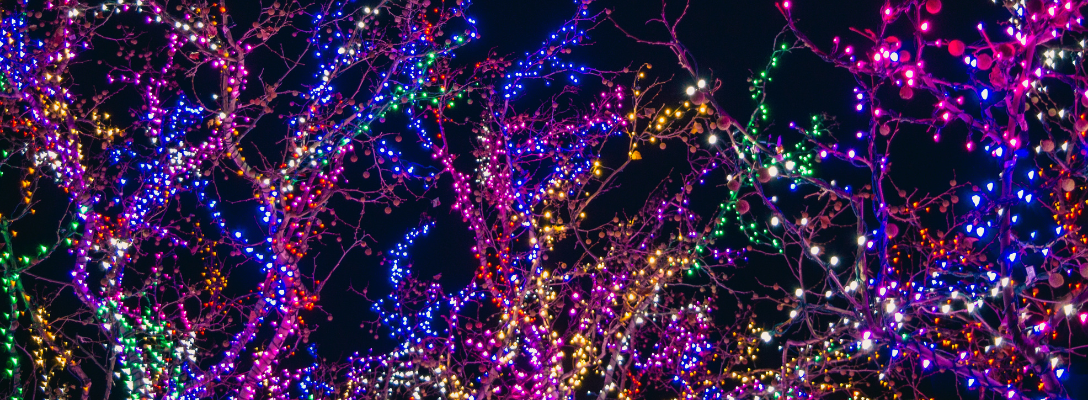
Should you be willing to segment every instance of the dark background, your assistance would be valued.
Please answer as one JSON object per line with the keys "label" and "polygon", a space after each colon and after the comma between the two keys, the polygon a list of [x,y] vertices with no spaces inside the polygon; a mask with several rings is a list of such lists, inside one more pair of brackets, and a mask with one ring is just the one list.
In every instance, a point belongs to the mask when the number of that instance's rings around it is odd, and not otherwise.
{"label": "dark background", "polygon": [[[693,0],[677,33],[696,59],[701,75],[721,80],[722,86],[714,97],[732,115],[745,122],[756,104],[750,97],[748,78],[764,70],[786,20],[772,1],[737,1]],[[858,114],[852,89],[858,84],[848,72],[835,68],[802,49],[780,58],[768,88],[772,125],[768,130],[782,135],[790,121],[804,121],[819,113],[836,117],[838,137],[848,137],[858,130],[869,131],[868,109]],[[420,278],[440,274],[444,290],[452,293],[463,287],[473,274],[475,262],[469,249],[473,244],[460,217],[449,212],[449,180],[442,180],[436,192],[444,205],[432,210],[429,204],[409,204],[396,209],[392,216],[376,214],[371,224],[389,228],[370,231],[380,245],[376,249],[388,249],[418,222],[422,212],[435,219],[436,227],[412,248],[412,269]],[[900,135],[891,153],[895,166],[891,175],[899,187],[924,193],[943,193],[952,179],[981,185],[996,178],[999,164],[982,151],[966,152],[967,131],[961,123],[941,131],[941,142],[934,143],[931,133],[920,129]],[[534,50],[576,10],[577,2],[554,0],[532,1],[478,0],[468,12],[477,22],[481,38],[454,56],[462,62],[483,58],[489,53],[520,55]],[[359,322],[376,318],[368,303],[346,292],[347,285],[368,287],[371,300],[389,293],[388,265],[379,265],[381,257],[359,257],[356,268],[340,269],[337,282],[326,288],[323,306],[338,318],[322,325],[310,338],[330,358],[357,352],[389,350],[395,343],[359,330]],[[675,100],[681,99],[683,88],[692,84],[669,49],[636,43],[605,22],[589,34],[592,45],[575,48],[569,59],[598,69],[615,70],[651,62],[655,68],[648,72],[662,79],[674,78]],[[834,37],[841,37],[841,46],[854,45],[859,54],[871,44],[849,28],[879,30],[881,1],[859,0],[810,0],[794,2],[793,15],[815,44],[829,48]],[[969,44],[982,39],[973,25],[980,21],[992,25],[1008,18],[1006,11],[989,0],[946,1],[940,14],[927,17],[933,26],[931,38],[957,38]],[[669,162],[683,163],[682,152],[663,152],[661,160],[637,163],[626,171],[606,216],[638,210],[648,192],[670,175]],[[650,41],[668,39],[662,26],[645,22],[660,15],[663,3],[653,0],[598,0],[590,5],[591,12],[605,8],[628,31]],[[977,397],[977,391],[965,391],[953,375],[938,373],[924,382],[938,398]],[[966,81],[967,70],[960,61],[945,53],[925,56],[929,71],[948,77]],[[857,169],[843,165],[824,165],[818,172],[825,180],[857,178]],[[1079,377],[1085,372],[1083,363],[1074,363],[1065,382],[1072,394],[1080,391]],[[927,114],[933,103],[920,100],[913,104],[890,104],[902,111]],[[761,265],[762,277],[789,276],[784,265]],[[706,216],[723,198],[710,195],[692,202],[705,202]],[[683,1],[669,1],[666,10],[673,19],[683,10]],[[530,89],[521,101],[527,109],[532,109],[533,93]],[[910,37],[901,22],[893,27],[901,38]],[[465,131],[462,140],[472,140],[472,135]]]}
{"label": "dark background", "polygon": [[[457,292],[469,282],[477,264],[470,250],[473,244],[468,227],[448,208],[453,201],[448,177],[426,196],[430,199],[438,197],[443,205],[433,209],[428,201],[406,203],[389,215],[371,210],[364,220],[364,228],[373,238],[374,255],[366,256],[355,250],[324,289],[320,307],[336,318],[306,318],[320,322],[309,339],[328,360],[342,360],[352,353],[384,352],[396,345],[383,333],[378,340],[362,323],[378,318],[369,300],[351,292],[365,288],[371,301],[390,293],[389,264],[379,252],[391,250],[410,229],[417,227],[424,214],[435,221],[435,227],[411,248],[412,273],[426,279],[439,274],[445,292]],[[756,104],[750,97],[748,78],[764,70],[785,22],[773,1],[693,0],[677,33],[693,54],[703,77],[721,80],[722,86],[715,99],[732,115],[745,122]],[[842,138],[870,128],[868,114],[854,111],[853,88],[858,85],[847,71],[837,70],[803,50],[781,57],[768,88],[771,125],[769,132],[784,134],[790,121],[804,121],[817,114],[835,115]],[[455,63],[471,64],[491,53],[519,56],[536,49],[574,13],[581,0],[476,0],[467,13],[476,20],[481,38],[455,54]],[[892,176],[898,186],[935,194],[946,190],[950,179],[981,184],[997,178],[998,162],[981,151],[964,152],[967,133],[960,123],[941,132],[941,142],[933,143],[932,134],[919,130],[898,136],[891,154],[894,164]],[[673,78],[674,102],[683,98],[683,89],[692,84],[668,48],[637,44],[605,22],[588,34],[592,45],[575,48],[569,59],[601,70],[617,70],[650,62],[654,67],[649,73],[660,79]],[[848,28],[879,29],[878,11],[884,2],[863,0],[801,0],[792,6],[799,25],[817,45],[829,47],[834,36],[862,51],[869,46],[865,39]],[[606,219],[617,213],[631,214],[642,206],[647,194],[672,173],[669,164],[684,164],[683,152],[671,151],[653,155],[660,159],[635,164],[625,171],[618,190],[607,199]],[[980,21],[992,24],[1007,18],[1004,9],[987,0],[947,0],[940,14],[928,18],[934,26],[932,37],[957,38],[969,44],[980,39],[974,25]],[[612,15],[627,31],[651,41],[668,38],[660,25],[646,25],[646,19],[660,17],[662,3],[654,0],[597,0],[590,5],[591,12],[612,8]],[[945,54],[926,56],[930,71],[962,81],[968,74],[962,63]],[[942,398],[956,398],[958,382],[946,373],[928,380]],[[823,165],[817,171],[825,179],[855,179],[857,170],[843,165]],[[249,224],[257,211],[248,206],[224,210],[228,220]],[[711,190],[695,200],[708,216],[722,199]],[[253,288],[262,276],[232,276],[231,286],[243,292]],[[1074,363],[1066,383],[1074,394],[1077,382],[1085,372],[1083,363]],[[914,105],[891,104],[906,111],[927,112],[932,106],[916,96]],[[785,265],[761,265],[764,276],[788,276]],[[475,139],[472,133],[451,131],[450,140],[464,146]],[[228,7],[233,15],[244,21],[247,0],[241,0]],[[666,9],[670,18],[675,18],[684,7],[683,1],[670,0]],[[520,101],[523,109],[533,110],[534,94],[530,89]],[[60,259],[56,275],[63,278],[71,268]],[[317,256],[317,264],[332,262],[340,255]],[[387,129],[397,129],[391,116]]]}

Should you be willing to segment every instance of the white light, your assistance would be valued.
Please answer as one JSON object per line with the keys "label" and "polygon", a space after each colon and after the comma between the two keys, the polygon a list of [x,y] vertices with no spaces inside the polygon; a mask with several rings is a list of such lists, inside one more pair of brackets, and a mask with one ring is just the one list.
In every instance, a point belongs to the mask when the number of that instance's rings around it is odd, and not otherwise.
{"label": "white light", "polygon": [[786,169],[792,171],[795,167],[796,163],[792,160],[789,160],[785,162],[785,165]]}
{"label": "white light", "polygon": [[777,167],[775,166],[771,166],[768,170],[768,172],[771,177],[775,177],[778,175],[779,171]]}
{"label": "white light", "polygon": [[817,246],[813,246],[810,248],[810,252],[812,255],[816,255],[819,254],[820,250],[821,249]]}
{"label": "white light", "polygon": [[771,225],[774,226],[778,226],[780,222],[779,218],[777,216],[773,216],[771,220]]}
{"label": "white light", "polygon": [[839,264],[839,258],[836,256],[832,256],[830,259],[830,264],[833,266],[835,266]]}
{"label": "white light", "polygon": [[797,289],[796,289],[794,294],[795,294],[796,297],[803,297],[804,293],[803,289],[799,288]]}
{"label": "white light", "polygon": [[772,337],[769,332],[764,331],[761,335],[761,339],[766,342],[769,342],[772,338]]}
{"label": "white light", "polygon": [[718,137],[715,135],[710,135],[708,139],[709,144],[714,144],[718,141]]}
{"label": "white light", "polygon": [[857,244],[860,246],[865,244],[867,239],[866,238],[864,235],[857,237]]}
{"label": "white light", "polygon": [[700,79],[697,83],[698,88],[700,88],[701,89],[706,87],[706,81],[702,79]]}
{"label": "white light", "polygon": [[690,96],[695,94],[697,88],[689,86],[686,90],[687,95],[689,95]]}

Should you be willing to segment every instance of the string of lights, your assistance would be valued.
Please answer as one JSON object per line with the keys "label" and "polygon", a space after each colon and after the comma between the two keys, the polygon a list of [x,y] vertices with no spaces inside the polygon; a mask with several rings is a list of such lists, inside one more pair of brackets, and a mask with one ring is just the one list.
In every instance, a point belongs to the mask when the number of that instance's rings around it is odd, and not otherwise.
{"label": "string of lights", "polygon": [[[994,1],[1003,19],[968,21],[939,0],[894,0],[879,6],[877,24],[825,40],[800,25],[816,4],[774,2],[784,28],[770,43],[766,64],[747,80],[748,98],[726,99],[728,74],[701,65],[678,28],[698,5],[664,2],[649,37],[619,17],[626,9],[584,0],[531,50],[513,55],[473,51],[483,37],[468,0],[294,1],[242,5],[210,1],[116,0],[101,2],[19,0],[0,14],[0,182],[13,200],[1,200],[0,391],[9,398],[468,399],[516,398],[859,399],[933,398],[965,393],[989,399],[1076,399],[1074,376],[1085,368],[1088,262],[1082,212],[1088,201],[1084,0]],[[841,92],[851,115],[832,115],[823,104],[795,122],[778,116],[784,84],[804,57],[850,78]],[[605,30],[641,48],[621,70],[597,67]],[[950,171],[951,181],[901,167],[929,157],[968,163],[970,171]],[[383,276],[362,290],[344,282],[377,267]],[[440,253],[438,275],[425,277],[419,254]],[[323,340],[351,342],[347,357],[336,355]],[[677,65],[653,66],[655,51]],[[327,334],[362,317],[360,326]],[[334,316],[346,303],[357,314]]]}

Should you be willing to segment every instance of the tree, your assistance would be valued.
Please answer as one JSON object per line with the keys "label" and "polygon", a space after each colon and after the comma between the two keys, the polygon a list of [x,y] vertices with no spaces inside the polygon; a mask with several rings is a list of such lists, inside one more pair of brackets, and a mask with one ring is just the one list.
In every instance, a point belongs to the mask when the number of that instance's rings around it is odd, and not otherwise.
{"label": "tree", "polygon": [[[1069,398],[1068,375],[1083,360],[1087,265],[1082,233],[1088,94],[1083,65],[1082,1],[1005,3],[1003,21],[979,23],[976,37],[946,37],[940,26],[965,23],[935,0],[892,1],[880,7],[881,25],[853,29],[858,39],[811,40],[792,1],[776,3],[786,26],[769,48],[770,62],[749,80],[752,106],[744,118],[720,91],[726,78],[700,66],[678,31],[690,4],[662,4],[660,16],[638,30],[615,16],[625,12],[587,0],[534,51],[518,56],[488,55],[462,60],[480,36],[465,0],[387,0],[376,3],[278,1],[258,7],[198,1],[124,1],[89,3],[19,1],[2,12],[0,71],[3,188],[20,196],[6,196],[0,218],[5,391],[12,398],[571,398],[889,398],[949,396],[965,390],[993,398]],[[807,55],[854,81],[855,117],[836,116],[814,103],[810,120],[785,123],[769,114],[781,90],[771,79]],[[472,260],[444,259],[451,274],[473,271],[464,288],[415,272],[409,251],[438,225],[444,213],[460,217]],[[619,71],[584,67],[574,50],[592,49],[594,34],[610,30],[679,61],[674,72],[636,59]],[[324,320],[331,325],[335,301],[371,307],[354,354],[342,359],[309,342]],[[917,137],[929,138],[969,165],[964,183],[892,167],[926,159]],[[366,255],[379,259],[391,278],[374,302],[366,290],[339,292],[347,273],[367,267]],[[396,246],[380,239],[408,231]],[[647,170],[659,171],[660,182],[644,182]]]}

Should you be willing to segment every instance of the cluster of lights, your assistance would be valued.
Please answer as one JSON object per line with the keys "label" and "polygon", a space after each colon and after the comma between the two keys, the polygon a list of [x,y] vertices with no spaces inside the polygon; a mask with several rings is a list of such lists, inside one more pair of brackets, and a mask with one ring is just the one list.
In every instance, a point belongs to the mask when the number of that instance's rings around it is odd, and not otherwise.
{"label": "cluster of lights", "polygon": [[[1063,45],[1081,26],[1082,1],[1029,0],[1016,5],[1004,32],[978,25],[978,44],[940,37],[940,0],[915,1],[879,9],[885,29],[899,18],[911,20],[910,42],[882,32],[869,48],[811,43],[795,26],[791,2],[778,4],[798,42],[776,46],[767,67],[749,80],[754,109],[746,123],[727,115],[713,97],[718,85],[691,69],[690,83],[671,95],[641,68],[610,73],[575,63],[569,55],[609,13],[591,14],[588,0],[534,51],[514,60],[490,57],[460,71],[450,68],[455,50],[479,37],[465,1],[383,2],[373,8],[335,1],[325,10],[275,4],[264,11],[267,25],[240,42],[224,34],[225,5],[185,5],[165,9],[156,2],[117,1],[90,8],[60,2],[55,37],[33,40],[25,13],[0,13],[0,92],[7,94],[2,122],[22,144],[27,160],[20,207],[33,216],[36,186],[49,179],[73,204],[57,244],[3,249],[1,338],[7,380],[34,372],[39,391],[62,390],[60,371],[79,371],[75,348],[24,284],[24,272],[64,248],[75,258],[71,287],[104,338],[113,378],[130,398],[192,398],[227,395],[238,398],[519,397],[571,398],[587,390],[600,397],[639,398],[660,383],[685,398],[770,399],[869,398],[902,384],[909,371],[951,371],[967,386],[1014,399],[1061,396],[1072,350],[1060,344],[1087,321],[1088,237],[1080,232],[1085,175],[1080,171],[1088,90],[1074,85],[1072,105],[1047,87],[1083,70],[1084,45]],[[328,374],[315,345],[305,346],[324,284],[303,267],[337,231],[336,196],[382,205],[388,215],[420,181],[424,190],[444,187],[453,189],[452,211],[463,219],[473,241],[473,280],[455,292],[412,274],[408,249],[435,226],[425,221],[385,255],[392,292],[371,307],[379,316],[371,325],[397,341],[393,351],[352,355],[336,377]],[[77,32],[97,20],[124,14],[141,15],[147,25],[165,28],[167,62],[144,71],[110,70],[109,84],[134,88],[144,102],[129,128],[99,110],[80,111],[67,64],[91,46]],[[927,197],[891,186],[891,140],[911,124],[940,129],[959,122],[968,126],[967,153],[980,146],[1001,168],[983,187],[953,181],[945,193]],[[781,58],[804,48],[859,78],[850,103],[871,128],[839,137],[835,121],[822,115],[781,129],[772,123],[767,90]],[[285,91],[251,76],[244,60],[293,17],[319,28],[307,39],[316,68],[305,91]],[[640,211],[595,222],[588,214],[631,163],[668,160],[668,145],[681,145],[690,171],[664,182]],[[786,257],[804,286],[786,290],[790,277],[767,284],[774,296],[756,297],[727,279],[733,271],[754,265],[751,255]],[[268,161],[243,140],[260,118],[278,112],[280,94],[301,102],[287,119],[282,161]],[[171,80],[174,70],[195,59],[222,77],[217,94],[184,95]],[[229,180],[250,186],[258,229],[233,217],[219,187]],[[572,108],[569,89],[537,105],[527,94],[556,84],[586,86],[590,77],[602,80],[585,109]],[[1039,141],[1024,121],[1003,122],[979,114],[1003,99],[1052,129]],[[970,84],[953,84],[928,69],[929,58],[952,56],[973,75]],[[880,97],[882,87],[894,88],[900,102],[932,97],[931,116],[910,118]],[[383,133],[391,116],[407,116],[407,129],[431,159],[409,161],[402,134]],[[708,217],[691,205],[694,193],[717,181],[729,191]],[[780,314],[757,312],[742,303],[729,325],[722,322],[725,297],[775,302]],[[199,299],[201,309],[219,314],[244,309],[224,333],[177,299]],[[183,249],[207,264],[198,283],[184,281],[178,259]],[[260,282],[244,300],[227,296],[231,274],[255,275]],[[353,71],[366,68],[372,89],[344,97]],[[841,184],[834,164],[863,170],[873,181]],[[383,189],[370,193],[347,186],[374,173]],[[450,114],[462,103],[480,114],[464,125]],[[604,144],[626,144],[626,159],[613,165]],[[32,324],[31,342],[21,347],[14,332],[19,322]],[[449,143],[461,135],[472,139],[471,157]],[[0,217],[6,246],[17,234],[6,215]],[[302,368],[285,366],[303,351],[312,361]],[[361,156],[373,158],[362,173],[350,167]],[[181,216],[183,196],[201,215]],[[934,216],[951,222],[946,228],[927,227]],[[263,86],[263,98],[249,95],[254,84]],[[85,147],[84,130],[101,149]],[[12,398],[29,396],[15,384]],[[1012,330],[992,325],[992,314]],[[1030,220],[1042,210],[1052,219]]]}

